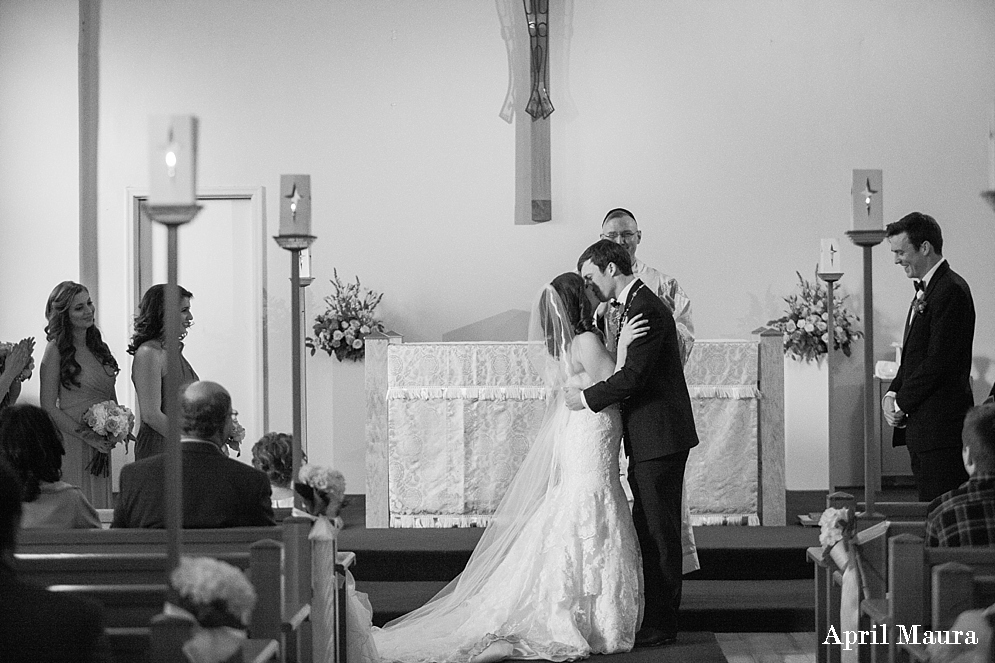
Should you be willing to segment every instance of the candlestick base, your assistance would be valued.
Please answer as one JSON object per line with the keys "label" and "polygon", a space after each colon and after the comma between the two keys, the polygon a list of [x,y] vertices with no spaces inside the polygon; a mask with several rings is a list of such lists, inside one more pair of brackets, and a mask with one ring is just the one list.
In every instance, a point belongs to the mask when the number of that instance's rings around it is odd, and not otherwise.
{"label": "candlestick base", "polygon": [[314,281],[314,277],[300,277],[299,280],[300,287],[304,288],[309,286]]}
{"label": "candlestick base", "polygon": [[991,207],[995,210],[995,189],[994,189],[981,192],[981,196],[988,202]]}
{"label": "candlestick base", "polygon": [[199,212],[203,207],[199,205],[157,205],[146,202],[144,205],[145,210],[153,220],[164,225],[171,226],[177,226],[190,222]]}
{"label": "candlestick base", "polygon": [[843,272],[818,272],[818,277],[827,282],[835,282],[841,279]]}
{"label": "candlestick base", "polygon": [[869,246],[873,247],[882,242],[886,236],[886,230],[850,230],[845,233],[855,245],[864,247]]}
{"label": "candlestick base", "polygon": [[291,251],[298,251],[306,249],[318,238],[312,235],[278,235],[273,238],[281,248]]}

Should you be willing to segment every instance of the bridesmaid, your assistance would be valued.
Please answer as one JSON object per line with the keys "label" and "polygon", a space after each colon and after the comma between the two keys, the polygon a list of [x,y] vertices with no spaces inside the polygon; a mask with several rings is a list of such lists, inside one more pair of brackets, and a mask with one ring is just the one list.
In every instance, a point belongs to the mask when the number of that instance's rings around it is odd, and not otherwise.
{"label": "bridesmaid", "polygon": [[[135,331],[127,351],[134,356],[132,367],[132,381],[135,386],[141,422],[135,446],[135,461],[163,453],[167,422],[164,410],[163,392],[165,387],[167,356],[164,343],[164,322],[166,285],[158,284],[148,288],[141,301],[138,314],[135,318]],[[181,342],[194,322],[191,310],[192,293],[178,285],[180,294]],[[180,387],[198,380],[198,375],[182,355],[183,343],[180,343]]]}
{"label": "bridesmaid", "polygon": [[65,455],[62,466],[63,480],[80,488],[95,508],[112,508],[111,474],[95,476],[87,467],[97,452],[109,453],[113,443],[92,431],[82,421],[83,414],[94,404],[109,400],[117,402],[115,387],[119,366],[94,323],[94,306],[86,286],[70,281],[65,281],[54,287],[46,306],[47,325],[45,329],[48,342],[41,364],[40,379],[40,395],[41,405],[64,435]]}

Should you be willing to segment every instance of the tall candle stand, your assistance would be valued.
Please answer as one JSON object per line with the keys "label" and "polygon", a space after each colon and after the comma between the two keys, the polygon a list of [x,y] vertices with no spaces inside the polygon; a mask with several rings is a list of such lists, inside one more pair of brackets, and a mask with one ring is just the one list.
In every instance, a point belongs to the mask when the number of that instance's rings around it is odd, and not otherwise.
{"label": "tall candle stand", "polygon": [[[291,253],[291,314],[292,384],[293,429],[294,442],[293,450],[293,478],[297,480],[302,460],[303,428],[303,370],[302,353],[303,345],[301,303],[301,291],[300,258],[301,252],[308,249],[317,238],[312,235],[288,235],[282,234],[274,237],[277,244]],[[300,497],[295,495],[295,502],[300,502]]]}
{"label": "tall candle stand", "polygon": [[203,208],[199,205],[161,205],[146,203],[145,210],[154,221],[167,227],[167,286],[165,296],[164,335],[166,342],[167,362],[163,397],[167,426],[165,441],[165,468],[164,489],[165,521],[167,532],[167,549],[168,573],[179,565],[182,547],[182,460],[180,443],[178,398],[181,370],[179,341],[182,325],[180,319],[180,302],[178,282],[178,230],[180,226],[190,222]]}
{"label": "tall candle stand", "polygon": [[817,276],[827,283],[827,325],[830,339],[827,343],[827,366],[828,378],[827,382],[828,392],[828,407],[829,411],[828,424],[829,468],[829,484],[831,492],[837,489],[834,475],[832,459],[838,456],[838,450],[833,448],[837,437],[835,433],[836,427],[832,404],[834,400],[835,382],[834,368],[835,364],[835,335],[834,288],[835,284],[843,275],[842,271],[825,272],[820,269]]}
{"label": "tall candle stand", "polygon": [[876,518],[880,516],[875,510],[875,495],[880,479],[880,470],[879,466],[880,448],[876,448],[874,431],[875,423],[874,413],[877,406],[875,399],[873,377],[874,359],[872,262],[872,249],[886,238],[886,230],[852,230],[845,232],[852,242],[863,249],[863,285],[864,341],[864,474],[865,510],[860,516],[867,518]]}

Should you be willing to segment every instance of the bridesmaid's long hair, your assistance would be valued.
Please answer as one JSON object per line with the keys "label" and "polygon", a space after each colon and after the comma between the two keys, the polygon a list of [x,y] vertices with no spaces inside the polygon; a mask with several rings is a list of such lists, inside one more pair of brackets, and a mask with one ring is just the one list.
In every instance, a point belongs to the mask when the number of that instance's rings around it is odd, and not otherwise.
{"label": "bridesmaid's long hair", "polygon": [[[138,314],[134,319],[134,333],[127,351],[131,355],[135,354],[140,346],[146,342],[152,340],[164,340],[165,322],[164,324],[166,284],[157,284],[152,286],[146,291],[141,300]],[[192,293],[181,286],[177,286],[179,290],[179,300],[193,298]]]}
{"label": "bridesmaid's long hair", "polygon": [[[46,306],[46,316],[48,323],[45,328],[47,341],[55,341],[60,357],[60,383],[67,388],[82,386],[79,377],[82,369],[75,357],[76,349],[74,343],[73,328],[69,313],[73,299],[82,292],[88,292],[86,287],[76,282],[64,281],[55,287],[49,297]],[[95,324],[86,331],[86,345],[93,355],[106,368],[110,368],[115,376],[121,370]]]}

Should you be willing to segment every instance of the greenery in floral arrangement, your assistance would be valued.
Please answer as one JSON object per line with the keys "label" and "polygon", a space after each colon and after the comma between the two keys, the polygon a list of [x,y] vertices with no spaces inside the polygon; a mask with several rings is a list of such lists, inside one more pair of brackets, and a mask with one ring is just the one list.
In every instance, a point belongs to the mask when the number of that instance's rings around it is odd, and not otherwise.
{"label": "greenery in floral arrangement", "polygon": [[358,361],[365,357],[365,337],[373,331],[383,331],[383,324],[375,318],[375,310],[384,295],[362,288],[357,275],[355,283],[343,283],[337,275],[337,271],[333,270],[334,278],[330,281],[333,287],[333,293],[325,297],[327,307],[325,311],[316,316],[313,327],[314,337],[308,337],[305,342],[313,357],[318,348],[342,361],[346,359]]}
{"label": "greenery in floral arrangement", "polygon": [[[780,330],[784,333],[784,351],[789,357],[808,362],[819,360],[828,353],[828,333],[827,286],[816,277],[814,283],[809,282],[797,272],[801,292],[785,298],[788,308],[786,314],[778,319],[768,321],[767,325]],[[845,308],[846,295],[841,296],[834,290],[835,348],[850,357],[852,343],[864,335],[856,326],[860,318]]]}

